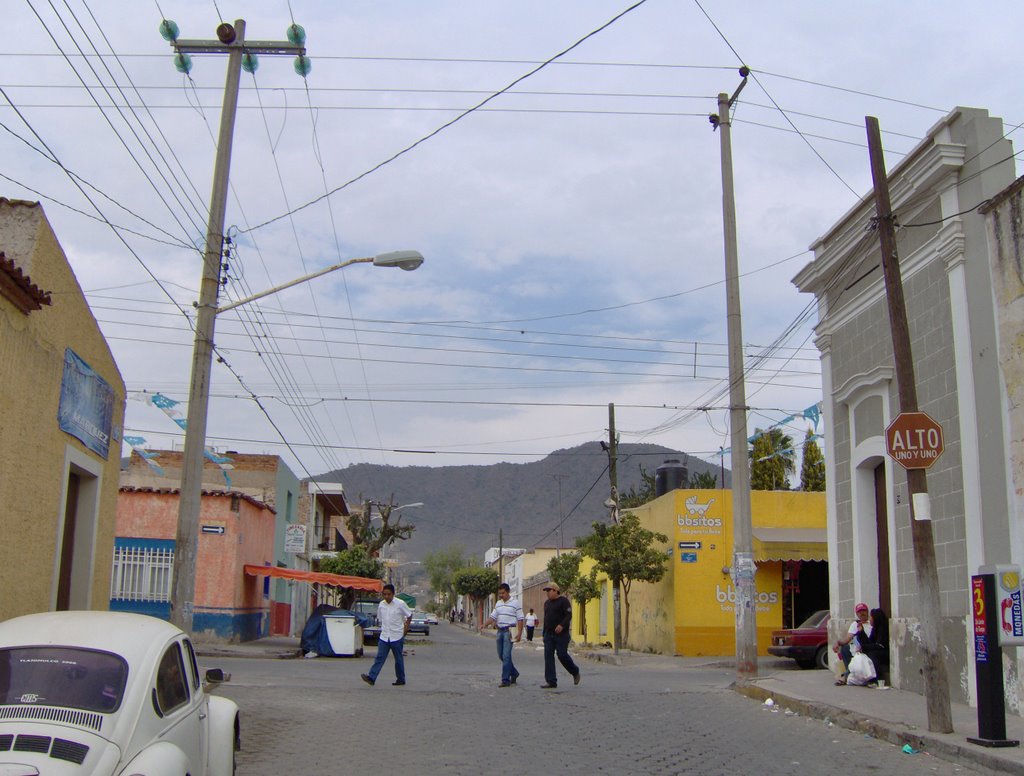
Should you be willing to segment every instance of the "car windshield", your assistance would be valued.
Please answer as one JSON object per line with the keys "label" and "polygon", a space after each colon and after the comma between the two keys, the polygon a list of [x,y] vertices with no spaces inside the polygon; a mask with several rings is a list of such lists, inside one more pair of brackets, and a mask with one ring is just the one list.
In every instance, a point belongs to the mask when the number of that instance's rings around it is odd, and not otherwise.
{"label": "car windshield", "polygon": [[814,629],[822,626],[822,625],[829,616],[829,610],[821,610],[814,613],[798,626],[801,629]]}
{"label": "car windshield", "polygon": [[0,705],[42,705],[66,707],[105,713],[115,712],[120,705],[128,674],[128,666],[123,658],[112,653],[67,647],[44,647],[0,648]]}

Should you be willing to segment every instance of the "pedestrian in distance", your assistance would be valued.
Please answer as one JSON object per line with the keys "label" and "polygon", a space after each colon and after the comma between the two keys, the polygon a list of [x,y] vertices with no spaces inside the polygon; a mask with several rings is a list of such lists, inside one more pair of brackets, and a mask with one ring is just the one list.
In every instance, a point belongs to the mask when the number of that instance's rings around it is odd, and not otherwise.
{"label": "pedestrian in distance", "polygon": [[531,607],[525,617],[525,624],[526,636],[528,643],[533,641],[534,632],[539,619]]}
{"label": "pedestrian in distance", "polygon": [[845,634],[838,639],[833,650],[839,657],[843,665],[843,670],[835,685],[847,685],[850,664],[854,655],[861,651],[862,641],[870,638],[872,633],[872,626],[869,620],[869,606],[865,603],[858,603],[855,607],[855,619]]}
{"label": "pedestrian in distance", "polygon": [[543,588],[547,595],[547,600],[544,607],[543,635],[545,666],[545,683],[542,688],[549,689],[557,687],[557,677],[555,665],[555,656],[568,673],[572,676],[575,686],[580,683],[580,670],[567,652],[571,637],[571,605],[568,598],[561,595],[559,586],[552,582]]}
{"label": "pedestrian in distance", "polygon": [[378,619],[380,631],[376,658],[369,672],[361,675],[362,680],[371,686],[374,684],[390,652],[394,655],[396,680],[392,685],[401,686],[406,685],[406,678],[403,655],[404,639],[411,622],[412,612],[404,601],[395,597],[395,587],[389,583],[383,586],[382,594],[383,598],[378,607]]}
{"label": "pedestrian in distance", "polygon": [[497,631],[496,643],[498,656],[502,663],[500,688],[507,688],[516,683],[519,673],[512,662],[513,640],[510,629],[516,628],[515,642],[521,641],[524,624],[523,608],[518,600],[511,597],[509,584],[501,583],[497,592],[498,600],[489,617],[489,626],[492,622]]}

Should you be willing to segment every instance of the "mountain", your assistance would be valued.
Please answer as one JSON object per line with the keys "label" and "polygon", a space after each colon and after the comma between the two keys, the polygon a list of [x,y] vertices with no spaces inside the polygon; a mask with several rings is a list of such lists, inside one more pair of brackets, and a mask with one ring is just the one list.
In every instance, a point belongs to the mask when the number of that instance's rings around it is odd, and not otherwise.
{"label": "mountain", "polygon": [[[590,533],[592,522],[609,518],[609,509],[602,504],[609,496],[608,455],[597,442],[552,452],[542,460],[523,464],[501,463],[486,466],[402,467],[368,464],[357,464],[316,477],[319,481],[342,482],[350,505],[369,500],[400,505],[422,502],[424,506],[402,510],[404,521],[417,526],[411,538],[394,547],[393,556],[406,560],[418,560],[431,551],[461,544],[469,557],[481,560],[486,549],[499,546],[499,531],[506,548],[573,547],[576,537]],[[685,464],[691,477],[700,472],[720,473],[719,466],[664,447],[648,444],[619,444],[617,473],[619,492],[625,494],[642,486],[641,467],[652,476],[665,460],[677,459]],[[730,483],[729,472],[725,472],[727,488]],[[566,518],[559,529],[560,517]]]}

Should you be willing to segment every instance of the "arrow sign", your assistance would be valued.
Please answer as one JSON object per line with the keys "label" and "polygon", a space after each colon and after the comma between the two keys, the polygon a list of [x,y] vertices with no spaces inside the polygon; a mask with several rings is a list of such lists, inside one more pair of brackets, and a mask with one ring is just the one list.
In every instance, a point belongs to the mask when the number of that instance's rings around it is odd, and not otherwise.
{"label": "arrow sign", "polygon": [[689,541],[687,542],[679,542],[678,545],[679,549],[684,550],[700,550],[702,545],[700,541]]}

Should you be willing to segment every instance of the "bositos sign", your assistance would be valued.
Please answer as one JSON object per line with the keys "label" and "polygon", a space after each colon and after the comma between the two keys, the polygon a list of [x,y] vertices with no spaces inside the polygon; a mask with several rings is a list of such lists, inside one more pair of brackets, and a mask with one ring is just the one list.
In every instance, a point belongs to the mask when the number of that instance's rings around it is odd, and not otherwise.
{"label": "bositos sign", "polygon": [[[723,627],[732,627],[736,601],[736,592],[727,571],[732,562],[733,544],[732,527],[726,503],[705,491],[680,493],[675,516],[679,563],[676,568],[678,592],[683,595],[685,613],[684,618],[692,622],[695,617],[706,624],[721,619]],[[758,613],[769,613],[781,603],[781,563],[766,563],[758,568],[756,579],[755,606]]]}

